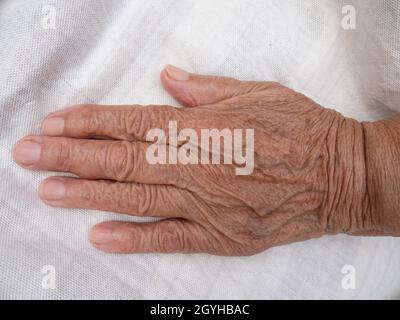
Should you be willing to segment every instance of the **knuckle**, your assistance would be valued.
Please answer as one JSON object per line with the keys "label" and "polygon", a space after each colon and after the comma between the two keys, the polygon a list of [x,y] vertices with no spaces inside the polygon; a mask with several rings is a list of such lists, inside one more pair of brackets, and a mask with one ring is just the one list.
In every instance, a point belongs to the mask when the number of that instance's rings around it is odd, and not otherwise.
{"label": "knuckle", "polygon": [[55,151],[55,166],[63,171],[70,171],[71,169],[71,157],[72,153],[71,148],[71,144],[65,141],[61,141],[57,146],[58,147],[54,149]]}
{"label": "knuckle", "polygon": [[117,181],[124,181],[128,179],[133,169],[133,165],[134,163],[133,159],[135,155],[132,144],[128,142],[124,141],[120,141],[112,144],[108,148],[106,155],[105,166],[105,170],[111,170],[112,176],[116,178]]}
{"label": "knuckle", "polygon": [[177,223],[176,219],[172,221],[165,221],[156,228],[158,228],[157,233],[156,231],[157,236],[155,240],[158,247],[161,251],[169,253],[176,252],[185,252],[188,248],[187,241],[185,240],[183,228],[182,223]]}
{"label": "knuckle", "polygon": [[96,134],[98,128],[102,126],[100,117],[98,115],[95,111],[95,109],[93,105],[82,105],[80,108],[80,118],[82,122],[82,130],[83,134],[88,136]]}
{"label": "knuckle", "polygon": [[137,139],[141,136],[142,136],[147,132],[143,132],[145,131],[144,118],[143,120],[144,115],[144,111],[145,111],[143,107],[133,107],[128,111],[127,111],[125,115],[121,115],[120,119],[120,123],[122,123],[127,134],[131,136],[135,139]]}
{"label": "knuckle", "polygon": [[136,209],[136,213],[140,216],[144,216],[149,214],[150,213],[153,206],[152,205],[155,198],[155,196],[150,185],[143,185],[141,186],[133,184],[131,187],[131,194],[135,196],[131,197],[135,203],[132,204],[132,207]]}
{"label": "knuckle", "polygon": [[140,106],[138,107],[134,107],[128,114],[125,119],[125,127],[127,132],[136,139],[141,140],[145,137],[149,129],[157,128],[160,127],[160,118],[156,110],[160,107],[152,106]]}
{"label": "knuckle", "polygon": [[169,182],[168,183],[172,185],[177,186],[183,189],[192,189],[195,183],[196,179],[194,176],[193,172],[188,166],[184,166],[184,165],[178,167],[175,165],[170,165],[170,170],[166,170],[164,174],[164,179]]}
{"label": "knuckle", "polygon": [[144,140],[149,129],[159,128],[163,129],[168,127],[168,120],[180,120],[181,111],[179,112],[180,109],[170,106],[160,106],[150,105],[148,106],[142,106],[132,107],[131,110],[126,113],[123,120],[120,122],[123,123],[125,131],[131,136],[136,139],[140,140]]}
{"label": "knuckle", "polygon": [[93,183],[86,181],[87,182],[83,182],[80,188],[80,193],[79,191],[78,195],[83,202],[90,204],[95,203],[102,199],[103,195],[100,184],[99,186],[98,184],[96,188]]}

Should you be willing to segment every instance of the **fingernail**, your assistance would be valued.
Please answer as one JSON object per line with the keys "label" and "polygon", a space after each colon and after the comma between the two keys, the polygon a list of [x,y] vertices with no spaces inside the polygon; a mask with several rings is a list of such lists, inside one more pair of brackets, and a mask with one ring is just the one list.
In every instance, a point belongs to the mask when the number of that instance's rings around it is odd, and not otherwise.
{"label": "fingernail", "polygon": [[112,247],[115,241],[115,238],[113,232],[114,228],[110,227],[107,223],[103,225],[102,224],[95,226],[92,230],[90,235],[90,239],[93,244],[102,246],[107,245],[111,247]]}
{"label": "fingernail", "polygon": [[42,124],[42,133],[48,135],[60,135],[63,133],[64,129],[64,119],[60,117],[52,117],[44,120]]}
{"label": "fingernail", "polygon": [[65,197],[66,189],[65,185],[62,181],[54,179],[50,179],[43,181],[39,188],[39,195],[42,199],[47,200],[60,200]]}
{"label": "fingernail", "polygon": [[23,141],[19,143],[18,143],[14,150],[14,160],[18,163],[24,165],[32,165],[39,161],[41,152],[41,147],[39,143],[31,141]]}
{"label": "fingernail", "polygon": [[168,76],[172,79],[178,81],[187,81],[189,78],[189,73],[177,67],[171,65],[167,65],[167,66],[165,69],[167,73]]}

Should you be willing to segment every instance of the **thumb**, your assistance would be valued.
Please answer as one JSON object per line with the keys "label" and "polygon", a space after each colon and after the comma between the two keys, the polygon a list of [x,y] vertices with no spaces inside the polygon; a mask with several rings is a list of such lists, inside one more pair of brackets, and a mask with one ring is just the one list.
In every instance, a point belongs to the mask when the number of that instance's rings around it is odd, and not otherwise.
{"label": "thumb", "polygon": [[160,78],[163,87],[179,102],[186,106],[191,107],[215,103],[247,93],[262,91],[278,85],[276,82],[266,82],[240,81],[232,78],[201,75],[193,74],[176,67],[169,65],[161,72]]}

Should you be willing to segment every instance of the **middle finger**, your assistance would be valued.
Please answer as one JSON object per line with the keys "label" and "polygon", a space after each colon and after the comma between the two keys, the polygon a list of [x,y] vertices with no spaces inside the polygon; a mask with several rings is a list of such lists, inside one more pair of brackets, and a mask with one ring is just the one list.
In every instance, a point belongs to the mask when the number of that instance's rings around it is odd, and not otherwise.
{"label": "middle finger", "polygon": [[178,186],[182,185],[185,178],[188,166],[177,164],[150,164],[146,156],[146,151],[149,145],[148,143],[140,142],[117,141],[103,140],[92,140],[37,136],[28,136],[20,141],[16,146],[14,150],[14,159],[20,165],[28,169],[37,170],[45,170],[61,172],[70,172],[82,178],[91,179],[106,179],[125,182],[134,182],[152,184],[166,184]]}

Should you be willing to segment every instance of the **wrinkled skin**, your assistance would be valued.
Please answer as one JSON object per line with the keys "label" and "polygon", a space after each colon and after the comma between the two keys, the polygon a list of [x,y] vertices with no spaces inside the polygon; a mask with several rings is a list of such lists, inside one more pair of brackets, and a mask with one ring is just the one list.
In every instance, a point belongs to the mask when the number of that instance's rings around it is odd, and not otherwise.
{"label": "wrinkled skin", "polygon": [[[51,114],[44,120],[41,136],[26,136],[14,148],[14,157],[17,163],[28,169],[70,172],[79,178],[53,177],[44,180],[39,189],[39,195],[45,203],[58,207],[98,209],[140,216],[155,216],[164,218],[156,223],[104,222],[92,228],[90,239],[96,247],[106,252],[129,253],[160,252],[204,252],[219,255],[237,256],[255,254],[273,246],[339,233],[374,235],[397,234],[399,219],[393,208],[386,218],[380,210],[380,202],[385,202],[372,187],[381,175],[376,161],[367,161],[367,150],[372,153],[376,146],[371,142],[365,143],[365,135],[374,136],[375,124],[363,124],[320,106],[303,95],[274,82],[242,82],[232,79],[189,74],[170,65],[161,74],[161,81],[168,92],[187,108],[176,108],[169,106],[102,106],[80,105]],[[203,128],[254,129],[255,165],[252,175],[235,175],[234,164],[218,165],[149,164],[145,156],[146,149],[152,142],[146,140],[146,133],[153,128],[167,129],[168,120],[176,120],[180,128],[192,128],[198,131]],[[376,177],[367,177],[368,168],[376,173]],[[385,137],[385,125],[379,131]]]}

